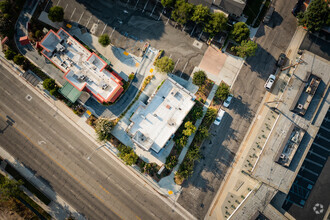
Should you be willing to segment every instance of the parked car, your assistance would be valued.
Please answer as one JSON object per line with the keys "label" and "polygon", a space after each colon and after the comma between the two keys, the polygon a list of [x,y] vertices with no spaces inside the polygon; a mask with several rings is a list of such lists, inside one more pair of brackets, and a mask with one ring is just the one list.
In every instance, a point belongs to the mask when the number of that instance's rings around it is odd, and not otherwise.
{"label": "parked car", "polygon": [[286,55],[283,53],[282,52],[279,56],[279,57],[276,64],[278,67],[282,67],[284,64],[286,59]]}
{"label": "parked car", "polygon": [[219,125],[220,124],[223,117],[225,113],[225,111],[221,109],[219,109],[217,116],[217,117],[214,122],[215,125]]}
{"label": "parked car", "polygon": [[275,8],[271,6],[268,10],[263,20],[264,25],[265,24],[268,24],[270,20],[275,9]]}
{"label": "parked car", "polygon": [[229,94],[226,100],[224,101],[223,106],[227,108],[228,108],[232,100],[233,96],[232,94]]}
{"label": "parked car", "polygon": [[276,77],[275,75],[271,74],[267,80],[264,86],[267,90],[271,90],[272,87],[275,81]]}

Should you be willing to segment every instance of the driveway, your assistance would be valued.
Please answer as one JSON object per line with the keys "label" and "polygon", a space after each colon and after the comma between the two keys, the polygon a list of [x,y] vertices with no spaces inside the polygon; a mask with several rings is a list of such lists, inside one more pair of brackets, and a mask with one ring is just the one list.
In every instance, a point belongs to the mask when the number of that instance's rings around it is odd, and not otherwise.
{"label": "driveway", "polygon": [[229,109],[225,109],[227,113],[222,123],[218,126],[212,126],[210,131],[211,137],[203,143],[202,148],[203,158],[195,164],[194,173],[183,185],[182,193],[178,200],[179,203],[199,219],[203,219],[210,206],[216,193],[220,186],[227,171],[230,166],[253,119],[265,93],[263,86],[267,78],[273,69],[277,58],[281,52],[285,52],[296,29],[296,18],[292,16],[291,10],[294,6],[295,2],[290,2],[283,0],[277,0],[275,3],[275,13],[270,23],[272,27],[261,25],[256,35],[256,41],[259,47],[255,56],[247,59],[240,72],[232,88],[232,92],[235,97],[230,105]]}

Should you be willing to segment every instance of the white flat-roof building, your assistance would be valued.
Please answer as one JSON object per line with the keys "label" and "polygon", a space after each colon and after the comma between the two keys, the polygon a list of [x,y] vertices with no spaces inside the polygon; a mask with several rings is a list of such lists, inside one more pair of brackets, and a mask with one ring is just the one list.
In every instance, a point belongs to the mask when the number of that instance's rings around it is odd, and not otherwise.
{"label": "white flat-roof building", "polygon": [[158,153],[167,143],[182,123],[185,117],[194,105],[195,96],[172,79],[168,78],[163,84],[157,92],[153,94],[149,100],[147,105],[141,104],[131,118],[131,123],[128,129],[128,133],[131,137],[134,144],[147,151],[151,149]]}
{"label": "white flat-roof building", "polygon": [[121,79],[116,73],[112,73],[105,69],[108,64],[96,54],[89,51],[75,39],[61,28],[57,33],[51,30],[47,34],[39,44],[44,48],[42,54],[52,62],[65,73],[63,77],[77,89],[81,92],[85,87],[88,92],[90,92],[101,102],[114,102],[123,91]]}

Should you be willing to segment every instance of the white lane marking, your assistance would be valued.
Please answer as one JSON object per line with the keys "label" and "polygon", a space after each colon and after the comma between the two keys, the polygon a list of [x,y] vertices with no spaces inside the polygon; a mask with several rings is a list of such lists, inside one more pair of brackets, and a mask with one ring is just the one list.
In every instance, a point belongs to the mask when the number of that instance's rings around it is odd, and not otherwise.
{"label": "white lane marking", "polygon": [[73,10],[71,17],[70,16],[70,20],[71,20],[75,12],[76,8]]}
{"label": "white lane marking", "polygon": [[83,12],[79,19],[77,23],[80,23],[80,21],[85,12]]}
{"label": "white lane marking", "polygon": [[66,6],[64,10],[64,12],[65,12],[68,6],[68,4],[66,4]]}
{"label": "white lane marking", "polygon": [[181,72],[181,73],[180,78],[184,72],[186,67],[188,63],[187,61],[182,71]]}
{"label": "white lane marking", "polygon": [[91,15],[86,25],[86,29],[92,17],[92,15]]}

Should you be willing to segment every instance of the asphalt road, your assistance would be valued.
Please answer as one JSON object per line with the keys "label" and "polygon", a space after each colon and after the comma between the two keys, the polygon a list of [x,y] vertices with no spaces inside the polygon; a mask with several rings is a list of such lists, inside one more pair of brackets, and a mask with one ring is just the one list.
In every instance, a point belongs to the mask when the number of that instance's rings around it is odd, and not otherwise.
{"label": "asphalt road", "polygon": [[202,148],[203,158],[195,164],[194,173],[183,185],[182,193],[178,200],[179,203],[199,219],[203,219],[221,184],[227,171],[231,164],[253,119],[265,93],[264,84],[266,80],[274,69],[276,61],[281,52],[285,52],[293,36],[297,26],[296,19],[292,16],[291,11],[295,3],[294,1],[277,0],[272,3],[275,5],[275,11],[268,26],[261,25],[256,35],[256,42],[259,47],[255,56],[248,58],[242,68],[231,90],[234,97],[229,109],[224,108],[227,113],[222,123],[218,126],[212,126],[210,130],[211,137],[203,143]]}
{"label": "asphalt road", "polygon": [[[100,150],[95,152],[89,162],[86,158],[98,147],[75,128],[13,76],[0,65],[0,124],[2,132],[0,136],[0,145],[21,162],[34,171],[48,185],[78,211],[90,219],[178,219],[182,218],[162,200],[142,184],[133,176],[115,161]],[[6,124],[5,119],[7,115],[15,121],[14,126],[8,126],[5,130]],[[28,94],[33,98],[29,101],[26,97]]]}

